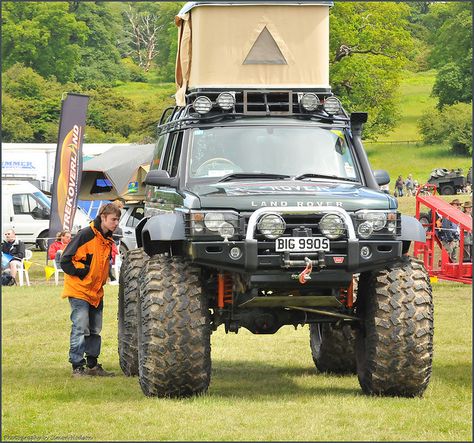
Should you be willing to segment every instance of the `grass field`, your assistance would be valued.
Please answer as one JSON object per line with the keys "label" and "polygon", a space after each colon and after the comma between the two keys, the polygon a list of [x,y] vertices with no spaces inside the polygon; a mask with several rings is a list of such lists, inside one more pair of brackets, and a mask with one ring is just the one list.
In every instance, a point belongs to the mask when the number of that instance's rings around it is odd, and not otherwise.
{"label": "grass field", "polygon": [[136,378],[128,378],[120,374],[117,352],[116,287],[106,287],[102,361],[106,368],[116,371],[118,376],[111,379],[72,379],[67,358],[69,327],[69,307],[67,301],[60,299],[60,288],[38,287],[4,289],[2,296],[3,347],[2,440],[47,440],[207,440],[364,441],[458,441],[470,439],[472,430],[471,349],[472,311],[470,286],[450,283],[434,284],[435,314],[434,365],[432,379],[423,399],[373,398],[362,395],[356,376],[339,377],[317,374],[310,355],[308,329],[284,327],[276,335],[256,336],[244,331],[226,336],[222,328],[212,335],[213,368],[211,387],[206,396],[184,400],[147,399],[141,391]]}

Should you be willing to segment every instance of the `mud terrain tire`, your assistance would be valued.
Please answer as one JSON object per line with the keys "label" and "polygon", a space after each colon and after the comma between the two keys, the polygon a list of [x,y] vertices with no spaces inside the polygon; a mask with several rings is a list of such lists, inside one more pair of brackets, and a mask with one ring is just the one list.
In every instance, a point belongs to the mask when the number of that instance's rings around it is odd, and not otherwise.
{"label": "mud terrain tire", "polygon": [[139,279],[145,263],[148,257],[141,248],[129,251],[124,255],[120,271],[119,282],[118,305],[118,343],[119,363],[123,373],[127,376],[133,376],[138,375],[138,346],[137,342],[138,330]]}
{"label": "mud terrain tire", "polygon": [[359,284],[357,314],[363,318],[363,327],[356,331],[356,355],[358,379],[364,393],[373,395],[410,397],[421,396],[427,387],[432,371],[433,333],[433,306],[431,286],[428,275],[421,261],[408,257],[403,257],[397,264],[380,271],[361,273]]}
{"label": "mud terrain tire", "polygon": [[142,390],[146,396],[169,397],[187,397],[204,393],[209,386],[211,371],[210,344],[210,326],[207,300],[202,291],[199,268],[193,267],[180,258],[159,255],[152,258],[146,263],[140,289],[140,314],[138,344],[139,354],[139,379]]}
{"label": "mud terrain tire", "polygon": [[324,323],[322,324],[310,324],[310,344],[313,360],[318,370],[323,373],[344,374],[356,374],[355,345],[355,335],[354,331],[349,325],[337,326],[333,324]]}

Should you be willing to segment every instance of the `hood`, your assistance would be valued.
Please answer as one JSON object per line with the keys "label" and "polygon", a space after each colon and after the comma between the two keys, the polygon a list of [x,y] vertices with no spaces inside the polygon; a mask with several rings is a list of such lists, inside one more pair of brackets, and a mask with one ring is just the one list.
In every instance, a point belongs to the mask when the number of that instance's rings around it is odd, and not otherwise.
{"label": "hood", "polygon": [[244,181],[209,184],[195,184],[188,189],[200,198],[202,208],[219,208],[234,209],[239,211],[254,210],[261,207],[284,206],[318,207],[323,206],[338,206],[348,211],[354,211],[362,209],[397,209],[396,199],[380,191],[376,191],[354,183],[295,181],[284,180],[272,181],[266,180],[264,181]]}

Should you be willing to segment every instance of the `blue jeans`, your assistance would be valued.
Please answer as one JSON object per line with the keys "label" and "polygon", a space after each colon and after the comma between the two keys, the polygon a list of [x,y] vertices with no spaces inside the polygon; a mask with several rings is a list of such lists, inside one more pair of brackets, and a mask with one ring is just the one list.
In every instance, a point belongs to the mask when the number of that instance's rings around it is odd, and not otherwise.
{"label": "blue jeans", "polygon": [[101,338],[100,333],[102,328],[103,308],[103,299],[100,303],[97,308],[94,307],[87,302],[78,298],[68,297],[71,308],[71,315],[72,327],[70,337],[69,361],[74,367],[83,366],[86,362],[84,355],[87,359],[87,364],[91,367],[97,365],[97,359],[100,353],[101,345]]}

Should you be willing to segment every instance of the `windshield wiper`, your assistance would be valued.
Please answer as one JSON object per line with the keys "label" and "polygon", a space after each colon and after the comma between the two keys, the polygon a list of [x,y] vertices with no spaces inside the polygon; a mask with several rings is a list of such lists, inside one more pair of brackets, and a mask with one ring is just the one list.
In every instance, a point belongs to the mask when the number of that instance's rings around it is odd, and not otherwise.
{"label": "windshield wiper", "polygon": [[303,173],[305,174],[300,174],[291,178],[291,180],[301,180],[305,178],[323,178],[334,179],[352,182],[358,182],[358,180],[354,179],[347,178],[341,177],[334,175],[317,174],[313,173]]}
{"label": "windshield wiper", "polygon": [[253,178],[276,179],[286,179],[290,177],[289,175],[276,174],[266,173],[230,173],[221,178],[218,182],[222,182],[229,181],[235,179],[246,179]]}

